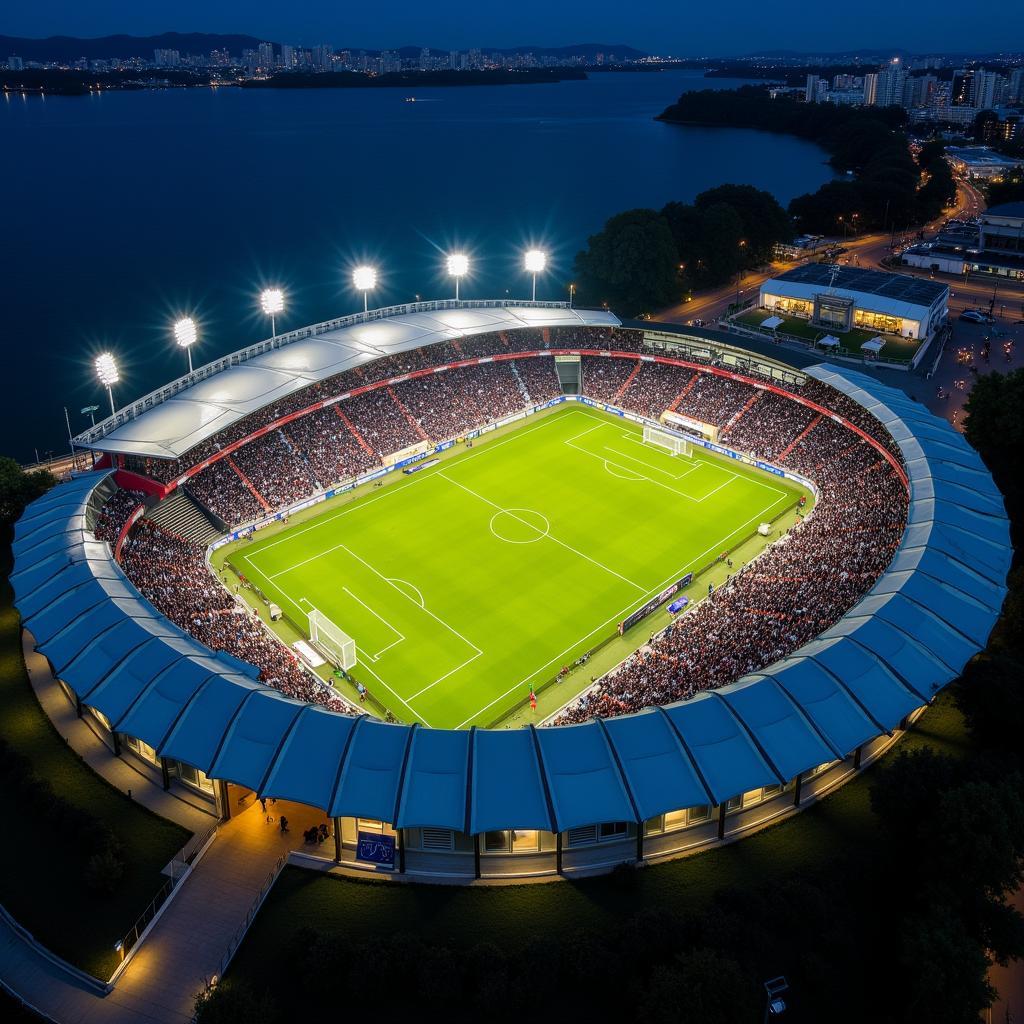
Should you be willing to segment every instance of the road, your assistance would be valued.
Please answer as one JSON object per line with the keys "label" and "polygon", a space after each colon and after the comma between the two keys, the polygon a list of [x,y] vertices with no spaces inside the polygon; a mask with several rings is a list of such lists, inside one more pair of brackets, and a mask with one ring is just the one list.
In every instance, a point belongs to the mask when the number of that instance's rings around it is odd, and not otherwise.
{"label": "road", "polygon": [[[685,324],[697,318],[710,323],[725,315],[731,303],[753,297],[765,281],[793,267],[794,263],[774,263],[763,270],[744,274],[739,282],[695,294],[690,301],[672,306],[655,315],[652,319],[663,322]],[[851,265],[876,268],[891,251],[892,236],[888,233],[875,233],[846,240],[834,239],[848,250],[843,257]],[[958,186],[956,207],[924,228],[925,236],[934,235],[947,220],[954,217],[977,216],[985,209],[984,197],[973,186],[961,181]],[[947,280],[958,299],[969,300],[972,305],[987,305],[992,295],[992,280],[965,282],[957,275],[931,275],[926,271],[920,271],[922,276]],[[1024,300],[1024,289],[1004,282],[998,286],[1008,307],[1014,304],[1014,311]]]}

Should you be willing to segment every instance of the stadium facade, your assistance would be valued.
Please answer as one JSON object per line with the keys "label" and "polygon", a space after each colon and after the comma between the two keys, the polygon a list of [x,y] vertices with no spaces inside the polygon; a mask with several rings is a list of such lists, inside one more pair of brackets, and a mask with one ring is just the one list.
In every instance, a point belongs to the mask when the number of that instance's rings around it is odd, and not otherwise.
{"label": "stadium facade", "polygon": [[[30,505],[16,525],[12,582],[27,641],[43,654],[80,711],[105,731],[113,752],[158,766],[166,786],[188,784],[230,815],[229,786],[314,807],[335,820],[335,860],[360,867],[360,836],[371,832],[392,839],[396,869],[410,874],[468,879],[586,871],[680,854],[772,821],[841,783],[883,750],[986,643],[1003,601],[1011,551],[1003,501],[978,456],[951,427],[900,391],[864,374],[825,363],[796,368],[706,332],[645,329],[633,350],[609,350],[615,317],[556,304],[444,302],[389,309],[296,331],[217,361],[116,413],[77,441],[105,455],[98,471],[78,475]],[[515,349],[515,359],[548,361],[559,354],[671,364],[699,375],[719,375],[803,404],[873,445],[897,472],[908,492],[908,519],[896,555],[862,598],[818,637],[764,668],[686,700],[580,724],[545,728],[445,730],[382,722],[366,715],[341,714],[261,684],[255,666],[204,646],[142,598],[117,561],[117,552],[134,525],[209,463],[224,458],[282,420],[266,410],[335,375],[394,355],[489,334],[506,345],[527,330],[539,341]],[[100,510],[120,487],[143,487],[154,497],[134,510],[112,543],[95,539]],[[828,386],[844,413],[810,402],[797,392],[806,378]],[[152,460],[178,460],[170,480],[147,478],[140,471]],[[725,458],[740,458],[767,472],[787,472],[727,447],[703,442]],[[193,467],[187,457],[220,434],[230,439]],[[359,482],[351,480],[303,499],[308,506]],[[245,435],[245,418],[260,411],[269,422]],[[867,420],[884,429],[887,446],[863,428]],[[606,402],[601,407],[641,422],[645,418]],[[556,334],[572,328],[574,344],[559,348]],[[596,403],[584,393],[548,400]],[[500,356],[476,356],[458,365],[486,363]],[[362,480],[394,471],[393,466],[375,469]],[[450,365],[421,371],[442,376]]]}

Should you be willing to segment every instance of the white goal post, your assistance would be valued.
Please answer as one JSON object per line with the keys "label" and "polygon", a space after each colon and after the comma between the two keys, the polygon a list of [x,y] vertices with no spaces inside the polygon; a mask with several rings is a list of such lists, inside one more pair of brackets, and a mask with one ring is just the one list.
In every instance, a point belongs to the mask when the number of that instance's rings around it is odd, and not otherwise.
{"label": "white goal post", "polygon": [[688,456],[690,452],[690,445],[688,440],[680,436],[645,425],[643,429],[643,442],[667,449],[673,455],[681,455]]}
{"label": "white goal post", "polygon": [[313,609],[308,615],[310,640],[331,663],[347,671],[355,666],[357,661],[355,641],[317,609]]}

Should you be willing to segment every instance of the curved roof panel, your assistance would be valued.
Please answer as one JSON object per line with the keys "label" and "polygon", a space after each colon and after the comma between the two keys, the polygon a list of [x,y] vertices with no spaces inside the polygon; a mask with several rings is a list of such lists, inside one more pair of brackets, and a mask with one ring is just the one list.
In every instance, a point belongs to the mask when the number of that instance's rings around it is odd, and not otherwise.
{"label": "curved roof panel", "polygon": [[376,310],[290,332],[221,358],[142,398],[74,439],[81,448],[167,459],[176,458],[246,416],[321,381],[377,358],[480,333],[529,327],[572,326],[617,326],[621,321],[606,311],[569,308],[565,303],[462,302],[440,301]]}
{"label": "curved roof panel", "polygon": [[[777,783],[846,753],[897,724],[952,679],[985,643],[1001,608],[1010,561],[1009,528],[1000,497],[976,454],[954,430],[902,394],[860,373],[816,365],[806,371],[856,399],[884,422],[903,453],[911,492],[908,525],[891,565],[862,600],[820,637],[773,665],[688,701],[602,722],[547,729],[439,731],[342,716],[285,697],[249,678],[252,667],[209,651],[161,617],[128,583],[106,544],[92,538],[90,501],[106,474],[87,474],[58,487],[28,507],[15,529],[15,570],[11,578],[25,626],[71,688],[110,719],[116,729],[138,737],[165,755],[270,795],[309,803],[335,815],[377,818],[404,826],[435,826],[477,832],[508,828],[559,830],[608,821],[643,820],[668,810],[725,800],[758,787]],[[403,318],[402,324],[360,323],[344,335],[349,357],[370,358],[444,331],[488,330],[508,309],[453,309]],[[330,336],[319,334],[310,362],[322,368]],[[267,361],[302,353],[297,344],[266,353]],[[522,322],[567,311],[517,310]],[[240,377],[259,389],[262,371]]]}

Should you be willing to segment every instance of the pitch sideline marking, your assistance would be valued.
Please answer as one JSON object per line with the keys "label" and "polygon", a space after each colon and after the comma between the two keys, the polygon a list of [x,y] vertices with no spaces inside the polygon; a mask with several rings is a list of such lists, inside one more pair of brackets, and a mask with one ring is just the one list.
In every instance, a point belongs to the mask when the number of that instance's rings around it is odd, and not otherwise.
{"label": "pitch sideline marking", "polygon": [[[561,540],[549,533],[547,537],[560,546],[625,582],[644,593],[648,592],[647,588],[633,581]],[[451,478],[443,471],[439,471],[435,475],[462,489],[492,507],[511,516],[525,525],[535,529],[530,523],[515,515],[514,511],[506,509],[463,484]]]}
{"label": "pitch sideline marking", "polygon": [[[326,515],[303,527],[289,532],[278,540],[261,545],[257,553],[261,555],[272,548],[328,523],[339,517],[364,508],[390,495],[409,491],[412,487],[436,474],[429,471],[417,475],[415,480],[400,487],[390,487],[373,497],[365,496],[347,507],[336,510],[332,515]],[[586,415],[581,409],[573,408],[565,410],[565,416],[545,416],[541,422],[525,429],[518,429],[499,441],[489,443],[477,450],[467,453],[460,453],[460,464],[485,454],[543,427],[572,415]],[[589,420],[597,417],[588,416]],[[603,420],[597,425],[604,425]]]}
{"label": "pitch sideline marking", "polygon": [[[632,602],[577,640],[536,669],[532,673],[487,704],[454,728],[460,729],[517,690],[521,688],[548,666],[555,663],[583,642],[612,622],[618,621],[625,611],[639,607],[638,603]],[[697,564],[710,553],[723,547],[731,537],[762,517],[766,513],[786,497],[784,493],[782,498],[776,499],[730,533],[690,561],[680,570],[669,576],[648,593],[655,595],[671,582],[678,580],[693,566]]]}

